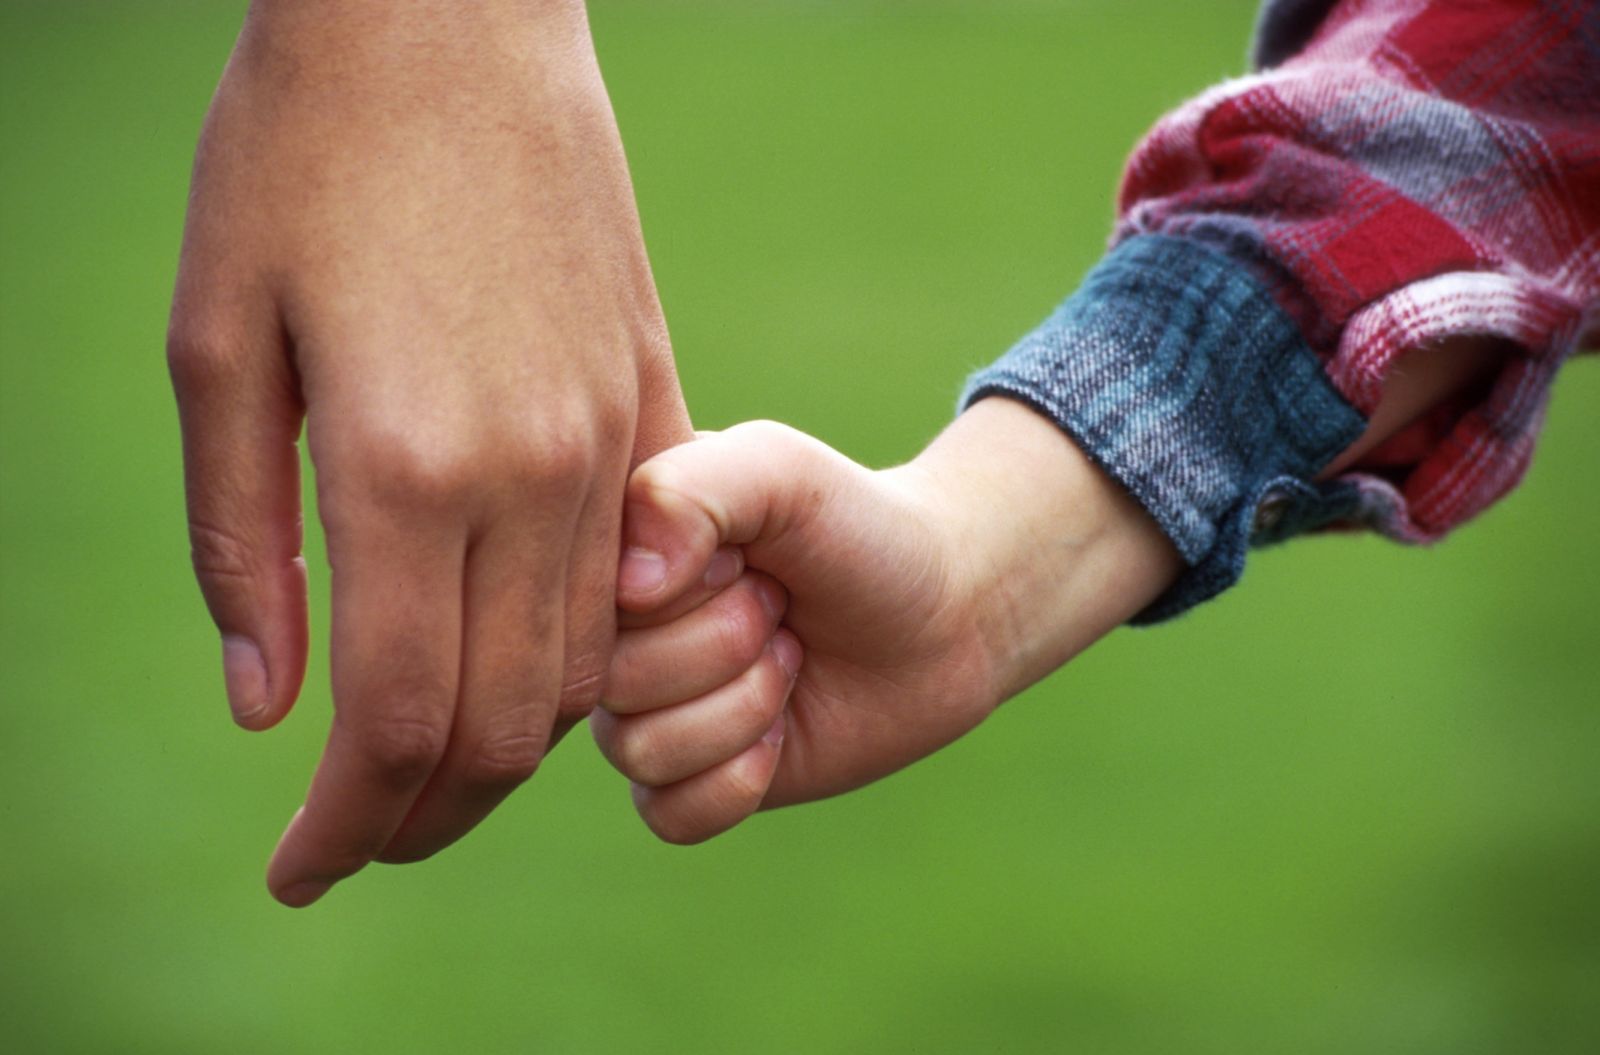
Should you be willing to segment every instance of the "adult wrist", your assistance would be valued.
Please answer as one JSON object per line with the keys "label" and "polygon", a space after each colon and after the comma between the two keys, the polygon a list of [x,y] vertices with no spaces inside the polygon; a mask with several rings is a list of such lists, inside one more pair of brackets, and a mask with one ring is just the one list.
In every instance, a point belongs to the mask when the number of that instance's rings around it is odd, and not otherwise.
{"label": "adult wrist", "polygon": [[587,18],[584,0],[249,0],[250,16],[306,20],[327,25],[361,20],[373,23],[421,22],[448,19],[437,27],[448,32],[452,26],[468,26],[488,20],[529,24],[583,24]]}
{"label": "adult wrist", "polygon": [[[587,68],[595,65],[585,5],[579,0],[251,0],[239,43],[247,53],[265,59],[282,58],[289,73],[297,78],[324,72],[345,77],[365,69],[384,67],[420,72],[438,68],[456,79],[463,73],[496,75],[503,68],[546,74],[559,68]],[[306,56],[327,58],[307,65]]]}

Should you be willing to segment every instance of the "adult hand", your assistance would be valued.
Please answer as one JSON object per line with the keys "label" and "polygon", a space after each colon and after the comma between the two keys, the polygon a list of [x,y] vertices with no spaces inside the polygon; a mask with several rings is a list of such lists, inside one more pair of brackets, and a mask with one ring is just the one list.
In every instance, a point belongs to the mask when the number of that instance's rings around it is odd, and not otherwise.
{"label": "adult hand", "polygon": [[632,465],[690,434],[642,241],[623,152],[578,2],[395,0],[255,0],[215,98],[199,146],[169,338],[169,360],[182,420],[191,537],[198,580],[221,635],[229,704],[242,727],[265,730],[285,716],[301,688],[308,645],[296,439],[305,420],[332,570],[333,727],[302,811],[295,815],[269,866],[268,885],[282,902],[300,907],[373,860],[419,860],[462,836],[533,772],[552,742],[595,704],[614,638],[614,582],[623,484]]}

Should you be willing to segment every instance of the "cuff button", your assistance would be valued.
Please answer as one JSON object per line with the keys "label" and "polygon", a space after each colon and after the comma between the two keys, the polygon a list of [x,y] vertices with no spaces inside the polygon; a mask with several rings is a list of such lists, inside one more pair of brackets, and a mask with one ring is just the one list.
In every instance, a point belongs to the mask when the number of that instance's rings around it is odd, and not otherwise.
{"label": "cuff button", "polygon": [[1273,531],[1281,524],[1290,504],[1288,497],[1281,495],[1269,495],[1257,508],[1254,519],[1254,532],[1265,533]]}

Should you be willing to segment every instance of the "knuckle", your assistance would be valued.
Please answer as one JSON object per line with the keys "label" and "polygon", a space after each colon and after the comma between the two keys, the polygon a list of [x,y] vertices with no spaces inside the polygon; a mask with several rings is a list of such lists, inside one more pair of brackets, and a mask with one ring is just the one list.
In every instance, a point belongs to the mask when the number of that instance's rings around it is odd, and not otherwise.
{"label": "knuckle", "polygon": [[630,779],[649,787],[661,786],[664,782],[665,770],[655,736],[648,731],[648,726],[636,722],[621,724],[611,742],[612,760],[617,769]]}
{"label": "knuckle", "polygon": [[488,738],[476,750],[466,768],[466,780],[473,785],[493,787],[516,786],[531,778],[540,766],[548,745],[548,736],[528,732]]}
{"label": "knuckle", "polygon": [[364,438],[366,476],[382,501],[402,507],[422,506],[429,508],[452,506],[463,497],[475,474],[472,460],[461,453],[451,440],[422,433],[402,433],[399,437],[381,432]]}
{"label": "knuckle", "polygon": [[588,717],[598,704],[605,686],[606,676],[605,668],[598,661],[587,659],[570,665],[559,698],[557,713],[557,722],[575,722]]}
{"label": "knuckle", "polygon": [[770,678],[756,677],[748,680],[733,695],[729,725],[744,730],[764,730],[774,719],[783,702],[782,698]]}
{"label": "knuckle", "polygon": [[557,428],[536,436],[525,437],[511,446],[510,468],[516,483],[530,486],[543,498],[553,495],[576,494],[586,487],[596,462],[595,446],[582,431]]}
{"label": "knuckle", "polygon": [[170,378],[180,398],[216,387],[236,370],[234,357],[227,353],[222,343],[207,337],[194,329],[175,323],[168,331],[166,343],[166,356]]}
{"label": "knuckle", "polygon": [[751,759],[744,759],[730,767],[725,775],[726,785],[726,794],[730,811],[741,817],[755,809],[766,793],[766,781],[762,778],[759,765]]}
{"label": "knuckle", "polygon": [[820,440],[782,423],[768,420],[758,420],[739,424],[723,434],[732,437],[747,451],[759,451],[765,459],[782,463],[790,474],[805,477],[810,475],[837,471],[854,465]]}
{"label": "knuckle", "polygon": [[254,547],[236,533],[211,523],[192,519],[189,525],[192,564],[198,577],[205,581],[247,580],[252,576],[255,566]]}
{"label": "knuckle", "polygon": [[642,818],[653,833],[664,842],[672,845],[689,846],[706,841],[712,833],[697,825],[693,820],[673,811],[644,806],[640,811]]}
{"label": "knuckle", "polygon": [[725,436],[738,439],[740,443],[775,449],[806,447],[807,436],[782,423],[768,419],[756,419],[735,425],[724,432]]}
{"label": "knuckle", "polygon": [[351,446],[354,452],[347,470],[361,477],[365,489],[383,506],[404,509],[444,510],[456,508],[466,501],[537,498],[541,505],[575,499],[586,491],[596,465],[597,451],[581,434],[544,434],[507,439],[464,436],[457,430],[399,425],[370,424],[363,427]]}
{"label": "knuckle", "polygon": [[634,431],[638,414],[636,394],[630,389],[626,398],[617,398],[603,401],[594,408],[594,425],[599,435],[619,439],[630,436]]}
{"label": "knuckle", "polygon": [[767,613],[752,588],[729,592],[728,599],[707,613],[709,622],[707,629],[709,642],[716,655],[747,665],[755,661],[764,645],[769,630]]}
{"label": "knuckle", "polygon": [[444,724],[430,720],[404,716],[390,716],[371,721],[364,730],[363,742],[366,753],[379,772],[396,783],[411,784],[422,780],[432,773],[444,755],[448,743],[449,731]]}

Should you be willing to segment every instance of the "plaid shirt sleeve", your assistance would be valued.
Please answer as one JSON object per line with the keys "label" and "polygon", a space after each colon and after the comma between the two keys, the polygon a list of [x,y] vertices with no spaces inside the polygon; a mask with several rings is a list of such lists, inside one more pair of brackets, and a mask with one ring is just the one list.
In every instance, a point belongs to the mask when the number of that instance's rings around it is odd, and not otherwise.
{"label": "plaid shirt sleeve", "polygon": [[[1111,251],[1046,323],[969,382],[962,405],[993,394],[1023,400],[1051,417],[1150,511],[1185,557],[1189,572],[1136,621],[1170,618],[1238,581],[1247,547],[1326,527],[1368,526],[1402,542],[1434,541],[1514,488],[1527,466],[1555,372],[1568,355],[1600,339],[1600,4],[1587,0],[1274,0],[1264,13],[1257,51],[1270,68],[1213,89],[1162,120],[1135,152],[1125,175]],[[1334,480],[1317,475],[1361,434],[1397,358],[1407,351],[1468,335],[1501,339],[1509,349],[1488,389],[1435,409]],[[1294,27],[1292,48],[1271,36]]]}

